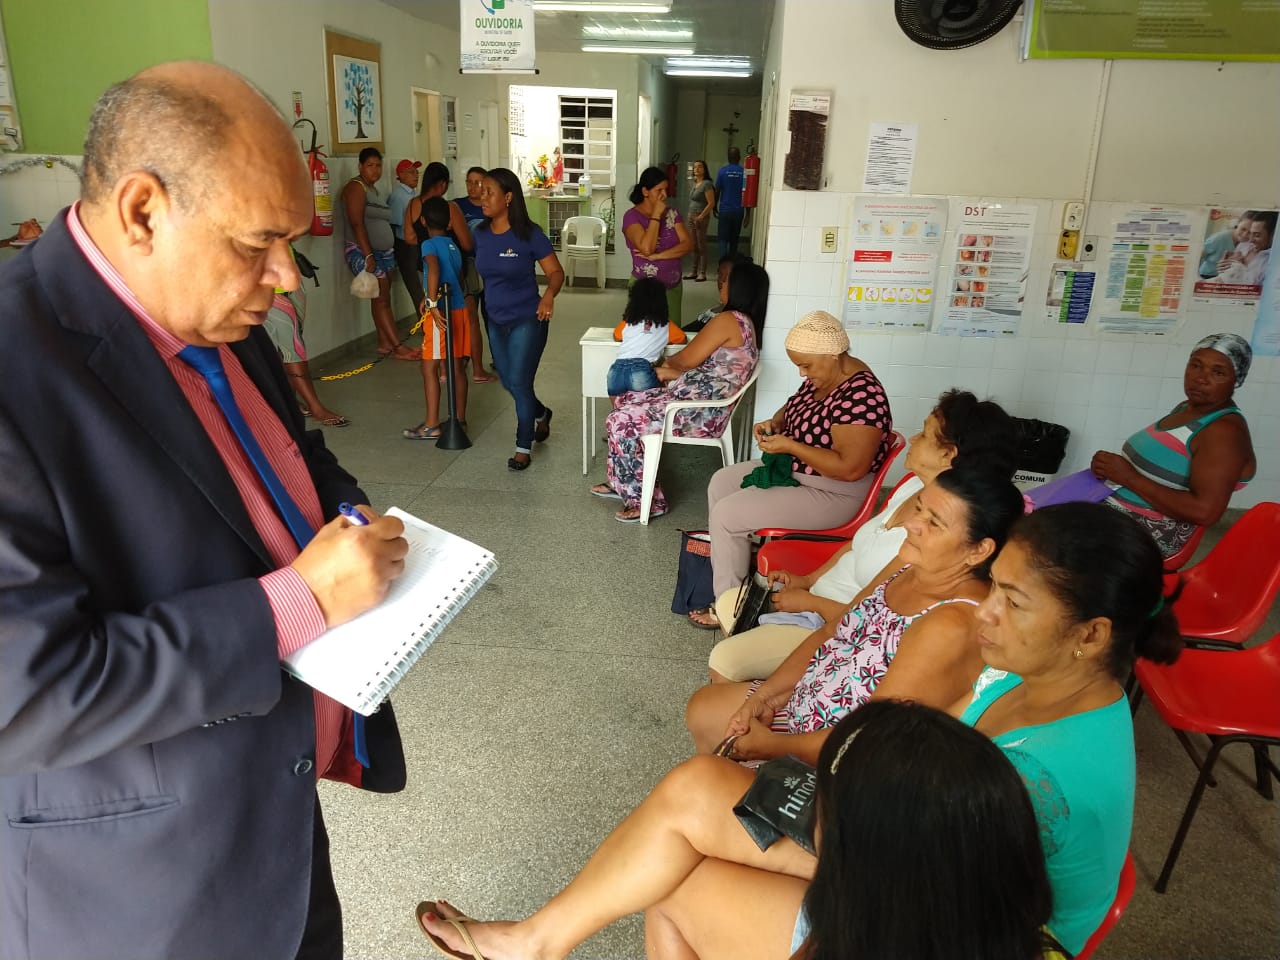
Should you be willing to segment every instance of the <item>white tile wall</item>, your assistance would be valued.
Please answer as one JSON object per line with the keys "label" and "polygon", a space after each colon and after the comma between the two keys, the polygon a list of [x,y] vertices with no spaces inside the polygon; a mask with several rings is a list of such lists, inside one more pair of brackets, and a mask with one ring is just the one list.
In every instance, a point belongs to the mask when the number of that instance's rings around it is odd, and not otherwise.
{"label": "white tile wall", "polygon": [[[1210,332],[1252,333],[1253,308],[1189,302],[1185,322],[1167,337],[1157,339],[1100,335],[1093,324],[1067,327],[1040,319],[1035,305],[1047,287],[1049,264],[1055,247],[1060,201],[1024,201],[1040,208],[1027,291],[1027,309],[1017,337],[996,340],[856,331],[851,334],[852,351],[872,366],[889,392],[896,427],[908,435],[916,431],[940,392],[955,385],[998,401],[1015,415],[1062,422],[1072,433],[1063,470],[1084,469],[1096,449],[1118,450],[1126,436],[1163,414],[1183,398],[1181,379],[1188,351],[1199,338]],[[788,327],[810,309],[825,309],[840,316],[854,194],[778,190],[773,194],[767,247],[772,290],[763,347],[764,367],[757,396],[757,410],[761,417],[778,409],[800,381],[781,346]],[[1280,500],[1280,358],[1259,357],[1236,400],[1247,414],[1259,463],[1258,478],[1232,499],[1236,508],[1264,500]],[[835,225],[841,229],[837,254],[820,254],[820,228]],[[1101,233],[1110,211],[1105,204],[1095,204],[1087,226]]]}
{"label": "white tile wall", "polygon": [[[78,200],[80,187],[78,173],[53,160],[29,166],[24,163],[37,158],[30,155],[0,153],[0,171],[10,171],[0,174],[0,227],[8,236],[15,231],[8,224],[36,217],[44,227],[61,209]],[[77,155],[59,158],[73,164],[78,170],[81,160]]]}

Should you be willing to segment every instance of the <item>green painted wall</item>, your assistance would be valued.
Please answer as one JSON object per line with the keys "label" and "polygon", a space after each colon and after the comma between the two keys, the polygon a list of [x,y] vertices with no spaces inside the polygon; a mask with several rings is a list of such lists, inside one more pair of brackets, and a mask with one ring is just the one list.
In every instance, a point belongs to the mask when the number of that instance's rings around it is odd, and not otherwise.
{"label": "green painted wall", "polygon": [[0,7],[15,94],[23,130],[24,153],[81,154],[91,107],[107,87],[154,63],[180,59],[212,59],[212,47],[207,0],[0,0]]}

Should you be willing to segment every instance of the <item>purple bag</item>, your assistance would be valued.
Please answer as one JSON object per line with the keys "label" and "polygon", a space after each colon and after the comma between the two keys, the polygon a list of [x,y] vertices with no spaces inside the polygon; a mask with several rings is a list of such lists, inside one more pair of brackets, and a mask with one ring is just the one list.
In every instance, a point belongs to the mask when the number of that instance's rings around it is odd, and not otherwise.
{"label": "purple bag", "polygon": [[1036,509],[1062,503],[1075,502],[1086,502],[1095,503],[1104,500],[1114,492],[1111,486],[1095,477],[1088,469],[1060,477],[1027,491],[1025,496]]}

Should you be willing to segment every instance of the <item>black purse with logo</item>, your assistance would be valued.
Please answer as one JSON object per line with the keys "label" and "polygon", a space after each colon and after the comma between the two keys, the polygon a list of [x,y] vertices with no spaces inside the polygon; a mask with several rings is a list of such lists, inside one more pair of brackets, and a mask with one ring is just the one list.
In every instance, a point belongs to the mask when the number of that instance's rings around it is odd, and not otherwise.
{"label": "black purse with logo", "polygon": [[810,853],[815,853],[814,836],[814,817],[816,786],[816,769],[791,755],[767,761],[757,769],[755,780],[732,810],[760,850],[765,850],[782,837],[787,836]]}

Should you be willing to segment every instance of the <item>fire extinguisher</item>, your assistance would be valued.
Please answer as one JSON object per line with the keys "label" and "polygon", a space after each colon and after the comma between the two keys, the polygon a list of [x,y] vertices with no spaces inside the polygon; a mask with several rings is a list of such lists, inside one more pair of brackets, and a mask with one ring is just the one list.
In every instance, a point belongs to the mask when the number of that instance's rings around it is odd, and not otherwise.
{"label": "fire extinguisher", "polygon": [[310,148],[306,151],[308,158],[308,169],[313,188],[314,198],[313,217],[309,233],[314,236],[330,236],[333,232],[333,210],[327,166],[320,158],[324,156],[317,147],[317,132],[313,122],[305,118],[300,118],[293,126],[305,123],[312,127],[312,136]]}
{"label": "fire extinguisher", "polygon": [[665,165],[665,169],[667,178],[668,196],[672,197],[677,196],[679,171],[678,162],[680,154],[677,152],[673,156]]}
{"label": "fire extinguisher", "polygon": [[744,173],[744,180],[742,202],[744,208],[752,208],[757,207],[759,186],[760,164],[760,159],[756,152],[754,143],[748,145],[746,157],[743,163]]}

